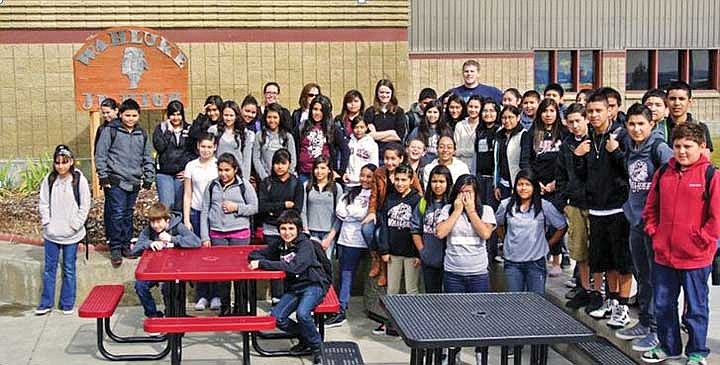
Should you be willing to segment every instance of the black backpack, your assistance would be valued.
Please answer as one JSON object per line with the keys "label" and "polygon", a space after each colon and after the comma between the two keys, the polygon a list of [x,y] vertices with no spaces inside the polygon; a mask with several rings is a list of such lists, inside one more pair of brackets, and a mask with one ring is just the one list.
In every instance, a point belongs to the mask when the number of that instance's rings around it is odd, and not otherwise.
{"label": "black backpack", "polygon": [[[710,204],[709,203],[710,195],[710,185],[716,169],[714,165],[710,164],[705,171],[705,183],[703,195],[703,199],[706,205]],[[668,168],[670,166],[666,163],[659,168],[658,172],[658,176],[655,185],[654,189],[656,194],[659,193],[660,186],[660,179]],[[659,209],[659,202],[658,204],[658,211]],[[709,208],[707,205],[705,209]],[[659,194],[658,196],[658,202],[659,200]]]}
{"label": "black backpack", "polygon": [[332,263],[328,258],[319,240],[315,239],[310,239],[316,258],[320,265],[323,272],[324,279],[323,277],[321,283],[322,287],[326,292],[329,287],[333,276]]}
{"label": "black backpack", "polygon": [[[80,207],[80,193],[79,188],[80,176],[80,172],[74,169],[72,175],[72,188],[74,197],[78,208]],[[50,215],[52,211],[51,205],[52,203],[52,191],[54,183],[57,178],[57,174],[53,172],[48,175],[48,200],[50,208]],[[84,241],[86,248],[85,252],[86,260],[89,259],[89,240],[87,237],[88,232],[87,227],[87,218],[84,224],[86,228],[86,236],[84,239]]]}

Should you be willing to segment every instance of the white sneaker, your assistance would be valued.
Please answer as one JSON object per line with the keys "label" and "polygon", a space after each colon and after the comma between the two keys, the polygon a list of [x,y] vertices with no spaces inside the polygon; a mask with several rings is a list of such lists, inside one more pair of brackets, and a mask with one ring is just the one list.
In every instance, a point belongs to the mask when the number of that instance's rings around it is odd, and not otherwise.
{"label": "white sneaker", "polygon": [[221,299],[219,297],[215,297],[211,299],[210,305],[210,309],[213,310],[220,310],[222,305],[221,303]]}
{"label": "white sneaker", "polygon": [[194,308],[197,311],[201,311],[205,310],[208,304],[208,302],[206,298],[200,298],[195,305]]}
{"label": "white sneaker", "polygon": [[611,299],[606,299],[601,307],[589,313],[590,316],[596,319],[602,319],[608,317],[612,313],[612,309],[614,305],[618,305],[617,300]]}
{"label": "white sneaker", "polygon": [[72,308],[68,309],[62,310],[62,313],[65,315],[73,315],[74,313],[74,308]]}
{"label": "white sneaker", "polygon": [[38,308],[35,310],[35,314],[38,315],[44,315],[51,312],[52,310],[52,308]]}
{"label": "white sneaker", "polygon": [[612,308],[612,312],[611,317],[607,324],[609,326],[617,329],[625,327],[630,321],[629,313],[629,309],[627,305],[621,305],[615,300],[617,304]]}

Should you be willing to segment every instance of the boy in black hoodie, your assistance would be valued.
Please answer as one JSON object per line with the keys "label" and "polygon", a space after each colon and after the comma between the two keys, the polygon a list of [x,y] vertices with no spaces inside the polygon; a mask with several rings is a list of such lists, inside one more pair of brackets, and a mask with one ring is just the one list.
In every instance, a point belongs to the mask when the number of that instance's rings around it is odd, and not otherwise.
{"label": "boy in black hoodie", "polygon": [[[322,302],[332,279],[326,274],[320,261],[316,254],[314,245],[305,235],[301,234],[303,225],[300,215],[294,210],[289,210],[282,213],[277,220],[282,241],[281,245],[268,245],[262,249],[251,252],[249,256],[249,269],[279,270],[286,272],[285,283],[286,291],[271,311],[272,316],[276,318],[277,327],[284,331],[297,335],[300,342],[291,348],[290,352],[301,353],[310,349],[313,357],[313,364],[322,364],[321,337],[315,325],[312,312],[317,305]],[[296,311],[297,323],[288,317]]]}
{"label": "boy in black hoodie", "polygon": [[[200,246],[200,238],[181,223],[182,219],[178,216],[172,216],[168,207],[161,203],[156,203],[149,208],[147,215],[150,224],[142,230],[135,245],[131,251],[131,255],[138,256],[144,251],[149,249],[155,251],[176,247],[189,248],[196,248]],[[149,289],[159,284],[155,281],[136,280],[135,289],[147,317],[162,317],[163,313],[157,310],[156,305]],[[167,294],[164,285],[160,288],[165,298]]]}

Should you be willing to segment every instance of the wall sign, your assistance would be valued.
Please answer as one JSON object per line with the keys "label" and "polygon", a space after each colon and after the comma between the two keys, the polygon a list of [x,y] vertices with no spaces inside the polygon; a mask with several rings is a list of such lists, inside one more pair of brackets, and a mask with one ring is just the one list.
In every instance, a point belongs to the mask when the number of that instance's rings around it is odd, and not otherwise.
{"label": "wall sign", "polygon": [[164,109],[171,100],[179,100],[187,106],[188,88],[188,58],[182,50],[157,31],[140,27],[116,27],[99,32],[89,37],[73,58],[76,106],[78,110],[97,111],[102,100],[111,97],[120,102],[129,98],[135,99],[143,109]]}

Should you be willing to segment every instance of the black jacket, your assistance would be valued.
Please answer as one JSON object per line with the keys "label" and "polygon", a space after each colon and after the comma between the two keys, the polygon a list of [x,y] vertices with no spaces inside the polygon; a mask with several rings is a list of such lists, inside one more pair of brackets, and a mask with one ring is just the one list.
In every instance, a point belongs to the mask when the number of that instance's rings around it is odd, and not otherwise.
{"label": "black jacket", "polygon": [[[582,141],[577,141],[573,135],[569,135],[563,141],[557,161],[555,173],[556,177],[556,191],[566,203],[572,206],[583,209],[587,208],[585,185],[587,175],[577,175],[574,166],[574,150]],[[589,138],[586,136],[583,141]]]}
{"label": "black jacket", "polygon": [[283,182],[274,174],[261,181],[257,189],[259,205],[258,212],[263,213],[265,217],[264,222],[271,225],[277,225],[277,219],[283,211],[288,210],[285,206],[286,201],[294,201],[294,208],[297,212],[301,212],[304,199],[304,192],[303,185],[295,176],[291,175],[287,180]]}
{"label": "black jacket", "polygon": [[625,154],[623,150],[623,144],[619,142],[619,147],[611,153],[606,150],[606,145],[609,138],[609,134],[614,132],[621,135],[625,132],[618,126],[614,126],[604,133],[597,133],[591,129],[589,135],[591,142],[591,151],[582,157],[574,156],[575,173],[579,176],[586,176],[586,199],[588,208],[599,210],[621,209],[628,196],[628,176],[625,164]]}
{"label": "black jacket", "polygon": [[318,284],[324,288],[328,287],[331,279],[326,275],[320,262],[316,256],[312,242],[304,234],[300,233],[296,240],[290,243],[283,243],[279,239],[277,244],[270,244],[261,249],[253,251],[248,256],[248,260],[259,260],[259,268],[266,270],[274,270],[286,272],[285,283],[285,289],[289,291],[294,291],[299,290],[314,284]]}
{"label": "black jacket", "polygon": [[476,137],[474,143],[474,149],[476,156],[476,175],[480,176],[484,175],[489,176],[494,176],[495,160],[494,145],[498,128],[497,123],[488,128],[484,122],[480,122],[476,128]]}
{"label": "black jacket", "polygon": [[157,172],[163,174],[174,175],[184,170],[186,164],[197,157],[195,150],[195,145],[194,140],[190,135],[190,131],[191,125],[183,121],[183,128],[177,141],[175,135],[172,131],[166,128],[166,123],[162,122],[158,124],[153,133],[153,146],[157,152],[156,163]]}

